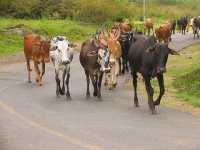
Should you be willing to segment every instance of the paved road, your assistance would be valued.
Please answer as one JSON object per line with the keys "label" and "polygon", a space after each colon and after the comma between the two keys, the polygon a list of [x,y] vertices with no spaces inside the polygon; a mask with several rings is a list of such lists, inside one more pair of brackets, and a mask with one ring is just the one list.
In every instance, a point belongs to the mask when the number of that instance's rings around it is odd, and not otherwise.
{"label": "paved road", "polygon": [[[124,83],[126,77],[121,77],[119,87],[112,92],[104,89],[102,93],[103,97],[103,101],[99,101],[94,98],[87,100],[85,98],[85,89],[86,85],[83,71],[79,64],[78,55],[76,55],[72,65],[70,84],[73,101],[66,101],[64,97],[56,98],[55,93],[54,71],[52,65],[48,65],[45,79],[44,86],[38,87],[35,83],[29,84],[26,81],[25,63],[21,63],[6,65],[0,67],[0,150],[200,150],[200,118],[192,116],[191,114],[181,112],[168,108],[160,107],[157,115],[150,115],[147,102],[140,97],[141,108],[133,108],[133,92],[126,89]],[[177,35],[172,38],[177,43],[172,43],[172,46],[179,49],[192,43],[190,34],[184,37]]]}

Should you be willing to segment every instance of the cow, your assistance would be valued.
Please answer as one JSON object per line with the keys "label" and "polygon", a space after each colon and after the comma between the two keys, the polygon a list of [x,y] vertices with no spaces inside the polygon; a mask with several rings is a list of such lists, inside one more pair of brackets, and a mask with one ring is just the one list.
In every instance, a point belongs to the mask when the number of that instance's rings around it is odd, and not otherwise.
{"label": "cow", "polygon": [[144,23],[144,34],[146,34],[146,29],[148,32],[148,36],[150,36],[151,29],[153,32],[153,25],[154,27],[153,21],[149,18],[145,20]]}
{"label": "cow", "polygon": [[[133,44],[131,46],[129,52],[129,61],[133,80],[134,94],[134,103],[136,107],[139,107],[139,104],[137,94],[137,73],[140,73],[143,77],[145,84],[146,89],[148,96],[148,101],[149,107],[153,115],[156,113],[155,108],[155,106],[159,105],[162,97],[164,94],[165,89],[164,88],[164,81],[163,74],[166,70],[166,65],[169,53],[170,54],[175,55],[179,54],[177,52],[169,48],[167,43],[157,43],[156,38],[153,36],[150,37],[142,40],[138,40]],[[154,92],[152,87],[151,84],[151,79],[157,77],[160,89],[160,93],[156,101],[153,101],[153,96]]]}
{"label": "cow", "polygon": [[174,34],[175,34],[176,28],[176,24],[177,26],[176,20],[170,20],[171,26],[171,33]]}
{"label": "cow", "polygon": [[[67,38],[63,36],[56,36],[51,39],[50,56],[50,58],[52,62],[55,69],[56,90],[56,96],[59,97],[61,96],[59,95],[64,95],[65,93],[65,84],[67,88],[66,95],[67,100],[71,100],[71,97],[69,89],[70,68],[70,63],[72,62],[73,58],[73,50],[71,42],[65,39]],[[62,88],[61,85],[61,80],[62,82]]]}
{"label": "cow", "polygon": [[185,15],[184,17],[179,17],[181,18],[177,20],[177,24],[179,29],[183,36],[184,34],[185,36],[187,25],[188,27],[188,19]]}
{"label": "cow", "polygon": [[[45,63],[48,62],[49,62],[49,57],[50,41],[39,35],[33,34],[25,34],[24,37],[24,52],[27,66],[28,76],[28,82],[31,83],[31,73],[32,69],[31,68],[30,61],[33,60],[34,64],[34,68],[37,76],[36,77],[36,81],[40,87],[42,84],[42,79],[45,72]],[[39,64],[43,65],[42,66],[42,73],[39,68]]]}
{"label": "cow", "polygon": [[[120,60],[119,58],[120,73],[124,74],[126,71],[129,72],[128,63],[127,57],[129,48],[130,47],[129,42],[130,35],[133,31],[133,27],[129,22],[127,19],[126,21],[118,23],[115,23],[112,28],[113,31],[113,29],[121,32],[120,36],[118,40],[120,43],[122,51],[122,55]],[[121,58],[122,60],[122,66],[121,63]]]}
{"label": "cow", "polygon": [[110,32],[108,32],[108,39],[107,37],[108,48],[110,52],[110,65],[111,69],[110,72],[105,74],[105,83],[104,85],[108,87],[108,89],[112,90],[112,89],[116,87],[117,83],[117,76],[119,73],[119,60],[121,56],[122,52],[120,42],[119,44],[118,39],[120,35],[120,30],[113,30]]}
{"label": "cow", "polygon": [[167,23],[163,24],[159,27],[155,29],[155,33],[158,40],[160,42],[164,41],[165,43],[169,43],[167,42],[171,41],[171,23],[169,22],[165,22]]}
{"label": "cow", "polygon": [[196,18],[192,18],[190,24],[191,25],[193,30],[194,38],[195,40],[196,34],[198,39],[199,37],[200,23],[200,17],[194,17]]}
{"label": "cow", "polygon": [[90,39],[89,39],[82,44],[79,58],[81,64],[85,72],[87,84],[86,97],[87,98],[91,97],[90,96],[90,89],[89,91],[90,79],[91,79],[94,89],[93,96],[98,98],[101,99],[101,85],[104,72],[109,72],[110,70],[110,61],[109,63],[110,54],[108,48],[107,40],[106,39],[104,34],[103,33],[99,33],[98,35]]}

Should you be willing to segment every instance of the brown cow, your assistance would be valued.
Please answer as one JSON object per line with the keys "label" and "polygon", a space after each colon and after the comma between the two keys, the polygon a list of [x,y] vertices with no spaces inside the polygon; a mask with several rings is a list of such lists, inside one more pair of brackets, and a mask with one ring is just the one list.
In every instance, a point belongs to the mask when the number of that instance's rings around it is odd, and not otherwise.
{"label": "brown cow", "polygon": [[155,33],[158,40],[160,42],[165,41],[163,42],[168,43],[171,39],[171,33],[172,35],[171,30],[171,23],[170,22],[166,22],[166,23],[162,25],[158,28],[155,29]]}
{"label": "brown cow", "polygon": [[108,73],[106,73],[105,80],[105,84],[110,90],[116,87],[117,83],[117,76],[119,73],[119,60],[122,54],[121,46],[118,40],[118,39],[120,35],[120,30],[116,31],[118,30],[112,30],[112,31],[108,33],[107,44],[108,42],[108,48],[110,52],[110,61],[111,71]]}
{"label": "brown cow", "polygon": [[121,32],[131,32],[133,28],[133,26],[129,23],[128,19],[127,21],[121,22],[120,25]]}
{"label": "brown cow", "polygon": [[149,18],[145,20],[144,23],[144,34],[146,34],[146,30],[148,30],[148,36],[150,36],[151,29],[153,32],[153,25],[154,27],[153,21]]}
{"label": "brown cow", "polygon": [[104,35],[105,34],[100,33],[100,34],[95,36],[95,38],[92,38],[84,42],[83,43],[81,47],[80,56],[79,55],[80,62],[85,72],[87,82],[87,86],[86,97],[89,98],[90,96],[90,89],[89,87],[90,83],[90,79],[91,79],[94,89],[93,96],[96,97],[101,98],[101,85],[104,72],[106,72],[110,71],[110,65],[109,60],[110,54],[108,50],[108,47],[106,39]]}
{"label": "brown cow", "polygon": [[[42,78],[45,72],[45,62],[49,62],[49,54],[50,42],[48,41],[43,37],[38,35],[32,34],[28,34],[24,36],[24,52],[27,64],[28,76],[28,82],[31,83],[31,72],[32,70],[30,66],[30,61],[33,60],[34,62],[34,67],[37,75],[36,80],[40,87],[42,84]],[[40,72],[39,66],[38,66],[41,62],[42,64],[42,72]]]}

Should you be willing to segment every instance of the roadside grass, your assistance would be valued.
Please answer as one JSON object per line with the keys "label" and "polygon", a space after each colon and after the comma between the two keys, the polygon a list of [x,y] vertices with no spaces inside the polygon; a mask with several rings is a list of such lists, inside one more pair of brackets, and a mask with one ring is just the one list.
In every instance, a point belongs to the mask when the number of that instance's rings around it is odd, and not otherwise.
{"label": "roadside grass", "polygon": [[[199,100],[200,94],[200,44],[196,44],[194,45],[189,47],[182,50],[178,56],[169,56],[169,59],[167,65],[167,72],[164,76],[165,82],[165,94],[162,99],[161,104],[165,106],[181,110],[182,111],[189,112],[200,115],[200,98]],[[139,76],[139,80],[138,89],[140,95],[144,96],[145,99],[147,99],[146,91],[142,77]],[[157,78],[152,80],[152,85],[154,89],[155,95],[154,99],[158,96],[159,92],[159,87],[157,82]],[[132,89],[132,81],[129,81],[127,85],[129,89]]]}
{"label": "roadside grass", "polygon": [[9,28],[22,27],[23,27],[23,30],[29,31],[33,31],[40,34],[45,35],[45,36],[50,38],[57,35],[65,35],[69,40],[74,41],[82,41],[91,36],[96,30],[96,25],[84,24],[83,23],[69,20],[49,20],[45,19],[39,20],[30,20],[16,19],[12,19],[0,18],[0,57],[7,56],[22,51],[23,45],[23,36],[19,34],[14,31],[9,30]]}

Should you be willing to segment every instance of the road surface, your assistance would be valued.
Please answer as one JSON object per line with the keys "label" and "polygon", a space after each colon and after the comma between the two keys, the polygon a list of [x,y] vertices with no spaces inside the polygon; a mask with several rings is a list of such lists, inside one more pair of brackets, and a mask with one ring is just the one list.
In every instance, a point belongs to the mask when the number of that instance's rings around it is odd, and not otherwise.
{"label": "road surface", "polygon": [[[28,84],[25,63],[20,63],[4,65],[0,67],[0,150],[200,150],[200,117],[195,117],[188,113],[182,112],[168,108],[160,107],[157,115],[151,115],[146,101],[140,97],[140,108],[135,108],[133,104],[133,92],[126,89],[124,83],[126,77],[120,77],[119,86],[113,91],[109,91],[103,87],[102,94],[104,100],[100,101],[93,97],[88,100],[85,98],[86,88],[85,76],[79,62],[77,53],[72,64],[70,83],[72,101],[66,101],[65,97],[56,98],[55,91],[54,70],[51,64],[48,65],[43,87],[36,86],[35,82]],[[172,47],[178,50],[195,42],[199,42],[199,40],[193,41],[192,35],[181,36],[178,34],[173,37]]]}

